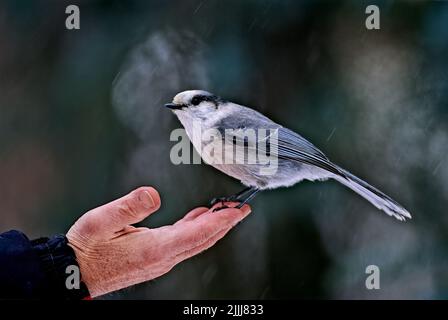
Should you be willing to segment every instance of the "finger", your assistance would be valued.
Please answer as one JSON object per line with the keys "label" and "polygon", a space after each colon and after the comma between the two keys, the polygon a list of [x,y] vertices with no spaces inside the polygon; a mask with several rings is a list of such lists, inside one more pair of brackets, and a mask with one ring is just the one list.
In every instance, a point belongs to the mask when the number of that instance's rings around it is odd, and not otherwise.
{"label": "finger", "polygon": [[248,215],[251,211],[250,206],[246,205],[241,208],[242,209],[232,208],[223,209],[219,211],[201,215],[195,219],[178,225],[171,226],[172,230],[171,234],[172,238],[168,245],[170,246],[169,250],[173,250],[180,253],[190,250],[203,244],[223,230],[231,228]]}
{"label": "finger", "polygon": [[140,187],[123,197],[90,211],[80,219],[80,223],[85,229],[86,234],[95,234],[102,237],[106,234],[112,234],[122,230],[128,225],[139,222],[160,208],[161,202],[158,192],[153,187]]}
{"label": "finger", "polygon": [[187,259],[199,254],[200,253],[208,249],[213,246],[229,232],[232,228],[232,227],[223,230],[219,232],[214,236],[209,239],[204,243],[192,249],[186,251],[177,255],[175,259],[176,264]]}
{"label": "finger", "polygon": [[175,225],[179,223],[184,223],[182,222],[190,221],[195,219],[199,216],[209,211],[209,208],[205,207],[199,207],[192,210],[188,213],[181,219],[175,223]]}
{"label": "finger", "polygon": [[225,204],[223,203],[218,203],[211,207],[213,208],[201,207],[199,207],[194,209],[188,213],[181,219],[175,223],[175,225],[179,223],[184,223],[182,222],[190,221],[195,219],[201,215],[207,213],[212,213],[215,208],[222,207],[224,204],[228,207],[235,207],[240,203],[234,202],[229,202]]}
{"label": "finger", "polygon": [[234,208],[240,204],[239,202],[219,202],[215,204],[214,204],[211,209],[211,211],[212,213],[214,209],[221,208],[221,207]]}

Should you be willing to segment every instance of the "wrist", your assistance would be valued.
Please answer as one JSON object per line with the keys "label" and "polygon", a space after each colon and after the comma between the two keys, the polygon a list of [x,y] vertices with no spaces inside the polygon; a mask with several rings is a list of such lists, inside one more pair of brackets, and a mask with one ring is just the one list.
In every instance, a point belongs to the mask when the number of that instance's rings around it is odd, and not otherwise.
{"label": "wrist", "polygon": [[54,297],[66,299],[82,299],[89,296],[89,292],[85,284],[81,280],[77,288],[71,288],[67,287],[67,278],[71,275],[66,273],[67,267],[72,266],[79,267],[73,250],[68,244],[67,238],[63,235],[57,235],[50,238],[41,238],[31,241],[33,249],[39,258],[40,262],[49,286],[46,290],[51,297]]}
{"label": "wrist", "polygon": [[98,277],[96,274],[97,272],[94,267],[96,265],[94,260],[92,257],[88,257],[92,254],[87,253],[86,246],[81,243],[76,239],[75,239],[71,233],[67,234],[68,242],[68,246],[73,250],[80,272],[82,281],[86,286],[89,292],[91,297],[99,296],[98,291],[99,291],[96,285]]}

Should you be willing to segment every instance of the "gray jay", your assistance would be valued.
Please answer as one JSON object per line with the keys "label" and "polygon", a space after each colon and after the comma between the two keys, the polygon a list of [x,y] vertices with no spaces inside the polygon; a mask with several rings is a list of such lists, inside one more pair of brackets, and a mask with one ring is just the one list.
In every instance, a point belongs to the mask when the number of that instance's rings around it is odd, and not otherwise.
{"label": "gray jay", "polygon": [[[239,207],[253,198],[258,191],[291,186],[305,179],[309,181],[334,179],[346,186],[363,197],[379,209],[401,221],[411,217],[410,213],[402,206],[384,193],[330,161],[327,156],[311,143],[300,135],[276,123],[253,109],[230,102],[208,92],[200,90],[190,90],[179,93],[175,96],[172,102],[165,105],[173,111],[180,121],[193,145],[204,161],[230,176],[240,180],[247,188],[234,196],[218,199],[218,201],[240,201]],[[242,145],[245,152],[252,151],[276,160],[276,170],[271,174],[262,173],[262,169],[266,169],[266,163],[235,161],[231,163],[224,161],[212,161],[218,156],[222,159],[223,151],[235,150],[237,144]],[[195,138],[195,125],[199,126],[201,130],[211,130],[216,133],[219,139],[212,138],[208,135],[199,139]],[[204,149],[211,146],[215,147],[214,155],[203,153]],[[246,134],[248,130],[255,133],[255,142],[250,140]],[[262,129],[267,134],[261,135]],[[224,154],[225,159],[229,158]]]}

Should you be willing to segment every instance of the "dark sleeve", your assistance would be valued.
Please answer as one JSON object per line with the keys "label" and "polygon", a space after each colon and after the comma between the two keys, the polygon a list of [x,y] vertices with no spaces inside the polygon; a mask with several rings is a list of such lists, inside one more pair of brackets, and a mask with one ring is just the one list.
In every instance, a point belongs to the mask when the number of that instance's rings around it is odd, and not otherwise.
{"label": "dark sleeve", "polygon": [[71,275],[66,273],[66,268],[71,265],[78,267],[73,249],[68,244],[67,238],[63,235],[57,235],[50,238],[42,238],[31,241],[21,232],[14,230],[0,234],[0,298],[7,299],[81,299],[86,298],[90,295],[84,283],[80,282],[79,288],[67,289],[66,284],[67,277]]}

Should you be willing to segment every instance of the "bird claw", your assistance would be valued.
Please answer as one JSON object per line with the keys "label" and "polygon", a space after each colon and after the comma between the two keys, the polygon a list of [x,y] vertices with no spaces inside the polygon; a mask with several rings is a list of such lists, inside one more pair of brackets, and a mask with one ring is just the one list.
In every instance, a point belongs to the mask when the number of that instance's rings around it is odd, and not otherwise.
{"label": "bird claw", "polygon": [[210,201],[210,205],[211,207],[217,204],[217,203],[221,203],[222,204],[226,202],[232,202],[239,201],[232,196],[229,197],[220,197],[214,198]]}
{"label": "bird claw", "polygon": [[229,208],[229,207],[223,204],[222,206],[218,207],[215,208],[215,210],[214,208],[212,212],[215,212],[220,211],[220,210]]}
{"label": "bird claw", "polygon": [[212,207],[218,203],[223,203],[224,201],[224,197],[216,197],[218,198],[214,198],[209,202],[211,203],[209,203],[211,207]]}

